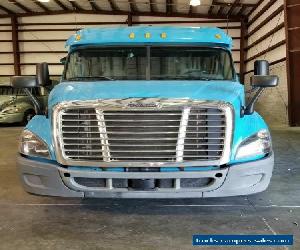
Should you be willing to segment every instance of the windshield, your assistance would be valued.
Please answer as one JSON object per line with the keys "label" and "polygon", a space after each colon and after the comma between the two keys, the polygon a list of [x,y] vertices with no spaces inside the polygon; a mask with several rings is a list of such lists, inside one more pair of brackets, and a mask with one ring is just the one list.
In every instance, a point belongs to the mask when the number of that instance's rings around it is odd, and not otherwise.
{"label": "windshield", "polygon": [[112,47],[100,48],[102,47],[78,49],[70,54],[68,60],[65,73],[65,80],[71,81],[118,80],[234,80],[234,72],[232,60],[230,53],[224,49],[218,48],[190,47],[149,47]]}

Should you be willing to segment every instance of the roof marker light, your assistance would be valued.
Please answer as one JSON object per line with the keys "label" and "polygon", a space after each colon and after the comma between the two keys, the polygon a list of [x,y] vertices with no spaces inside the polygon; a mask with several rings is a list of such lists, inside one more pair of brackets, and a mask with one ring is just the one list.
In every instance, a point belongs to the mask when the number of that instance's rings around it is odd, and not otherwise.
{"label": "roof marker light", "polygon": [[77,34],[75,37],[76,42],[77,41],[81,40],[81,35]]}
{"label": "roof marker light", "polygon": [[217,34],[216,33],[215,38],[220,39],[222,38],[221,34]]}
{"label": "roof marker light", "polygon": [[161,33],[160,37],[163,39],[167,38],[167,34],[164,32],[162,33]]}
{"label": "roof marker light", "polygon": [[147,32],[146,34],[145,32],[145,38],[149,39],[150,37],[151,39],[151,33]]}
{"label": "roof marker light", "polygon": [[130,40],[131,39],[134,39],[135,37],[135,33],[131,32],[129,35]]}

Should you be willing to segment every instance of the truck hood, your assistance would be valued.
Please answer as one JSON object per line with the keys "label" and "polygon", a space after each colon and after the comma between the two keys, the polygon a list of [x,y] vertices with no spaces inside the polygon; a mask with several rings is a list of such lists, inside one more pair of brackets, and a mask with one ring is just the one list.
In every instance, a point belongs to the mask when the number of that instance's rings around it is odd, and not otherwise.
{"label": "truck hood", "polygon": [[223,101],[239,107],[244,104],[244,87],[237,82],[227,81],[108,81],[86,82],[80,82],[64,82],[56,86],[51,92],[49,99],[49,108],[50,108],[58,103],[66,101],[83,100],[107,99],[142,98],[186,98],[198,100],[202,100]]}

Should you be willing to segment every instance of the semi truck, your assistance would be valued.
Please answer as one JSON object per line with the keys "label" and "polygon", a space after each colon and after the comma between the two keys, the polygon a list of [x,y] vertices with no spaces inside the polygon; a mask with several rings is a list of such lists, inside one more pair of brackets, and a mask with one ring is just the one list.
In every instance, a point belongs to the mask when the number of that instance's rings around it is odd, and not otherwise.
{"label": "semi truck", "polygon": [[[262,117],[254,110],[254,105],[265,88],[277,86],[279,78],[269,74],[269,62],[260,59],[254,63],[254,73],[251,79],[253,95],[248,97],[245,93],[245,87],[235,70],[232,55],[233,39],[221,29],[209,27],[179,27],[139,26],[130,27],[88,28],[78,31],[67,40],[68,56],[63,60],[64,68],[60,83],[50,92],[47,107],[43,107],[34,95],[29,95],[35,106],[37,115],[31,120],[21,134],[17,164],[23,186],[26,191],[33,194],[67,197],[158,198],[191,198],[247,195],[264,191],[269,185],[274,165],[274,156],[269,129]],[[48,63],[38,63],[35,77],[23,76],[12,77],[12,87],[25,89],[50,85]]]}

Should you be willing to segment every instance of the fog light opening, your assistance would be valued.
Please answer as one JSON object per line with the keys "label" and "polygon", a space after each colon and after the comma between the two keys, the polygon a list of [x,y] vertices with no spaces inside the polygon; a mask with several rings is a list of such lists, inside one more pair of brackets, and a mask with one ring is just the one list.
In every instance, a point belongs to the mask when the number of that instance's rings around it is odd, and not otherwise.
{"label": "fog light opening", "polygon": [[224,175],[222,173],[218,173],[214,175],[216,176],[214,177],[220,178]]}
{"label": "fog light opening", "polygon": [[64,176],[67,177],[71,177],[70,173],[64,173]]}

